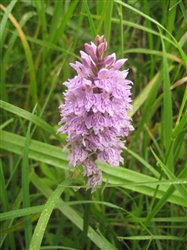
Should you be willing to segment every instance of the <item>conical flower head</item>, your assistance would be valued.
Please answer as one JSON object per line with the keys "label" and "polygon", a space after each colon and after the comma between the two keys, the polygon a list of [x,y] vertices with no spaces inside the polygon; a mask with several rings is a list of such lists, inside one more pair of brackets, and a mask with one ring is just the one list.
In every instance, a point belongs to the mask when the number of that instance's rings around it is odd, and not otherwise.
{"label": "conical flower head", "polygon": [[96,186],[100,185],[102,181],[102,174],[95,162],[96,160],[108,163],[112,166],[119,166],[120,163],[123,163],[123,159],[121,156],[122,151],[125,146],[121,139],[127,136],[131,130],[133,130],[128,112],[131,108],[131,81],[126,79],[129,70],[119,70],[127,59],[116,60],[116,54],[106,55],[107,47],[107,43],[104,36],[97,36],[95,43],[85,43],[85,51],[80,51],[81,57],[81,62],[70,63],[71,67],[76,71],[77,75],[63,84],[67,87],[67,91],[64,93],[65,103],[60,106],[61,119],[59,133],[67,133],[67,141],[71,152],[69,159],[70,166],[76,167],[77,166],[84,165],[84,174],[88,179],[87,184],[94,191]]}

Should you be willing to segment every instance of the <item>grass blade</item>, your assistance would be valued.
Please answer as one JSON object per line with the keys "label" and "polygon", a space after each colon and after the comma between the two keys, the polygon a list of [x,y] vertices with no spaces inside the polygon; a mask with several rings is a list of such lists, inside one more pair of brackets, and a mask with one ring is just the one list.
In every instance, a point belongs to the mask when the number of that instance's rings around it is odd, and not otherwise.
{"label": "grass blade", "polygon": [[55,191],[51,194],[46,203],[43,209],[37,224],[35,228],[29,248],[29,250],[39,250],[41,246],[42,240],[43,239],[46,228],[51,215],[54,209],[55,208],[60,196],[62,193],[64,189],[62,186],[58,186]]}
{"label": "grass blade", "polygon": [[[31,95],[33,102],[34,106],[37,102],[37,85],[36,80],[35,71],[32,54],[31,50],[24,33],[22,29],[17,21],[13,15],[9,13],[8,16],[13,25],[16,29],[21,40],[24,50],[28,65],[29,69],[30,81],[31,79],[30,89]],[[0,5],[0,9],[2,9],[5,13],[7,9],[2,5]]]}
{"label": "grass blade", "polygon": [[[38,142],[32,139],[29,148],[29,158],[46,163],[53,166],[64,169],[68,169],[67,160],[67,155],[64,151],[63,153],[60,148],[46,144],[47,143]],[[112,168],[106,165],[100,165],[100,169],[105,173],[104,178],[105,181],[116,185],[122,184],[121,187],[123,187],[123,183],[129,183],[129,181],[134,182],[154,182],[158,181],[157,179],[137,172],[129,169],[123,168]],[[5,131],[0,131],[1,141],[0,148],[13,152],[17,154],[22,154],[25,142],[25,138]],[[133,185],[126,187],[131,190],[152,196],[157,185],[157,183],[153,184],[148,187],[146,186],[141,187]],[[186,202],[181,199],[181,195],[177,193],[174,194],[168,200],[172,202],[183,206],[187,206]],[[157,195],[157,199],[161,197],[167,189],[169,187],[166,185],[162,185],[160,190]],[[53,152],[53,154],[50,153]]]}
{"label": "grass blade", "polygon": [[0,108],[7,111],[12,113],[18,116],[30,121],[43,129],[49,133],[54,135],[56,138],[56,131],[47,123],[39,117],[36,115],[18,107],[9,103],[5,102],[1,100],[0,101]]}
{"label": "grass blade", "polygon": [[[68,206],[63,206],[63,202],[61,199],[60,202],[57,206],[60,211],[73,223],[81,230],[83,230],[83,220],[80,216],[75,210]],[[104,250],[108,250],[108,249],[112,250],[116,250],[116,248],[111,244],[108,241],[104,236],[102,236],[98,233],[91,227],[89,227],[88,232],[88,236],[93,242],[96,245],[101,249]],[[31,180],[36,187],[44,194],[44,196],[48,197],[51,195],[52,191],[49,187],[45,186],[40,179],[36,174],[32,173],[31,178]]]}

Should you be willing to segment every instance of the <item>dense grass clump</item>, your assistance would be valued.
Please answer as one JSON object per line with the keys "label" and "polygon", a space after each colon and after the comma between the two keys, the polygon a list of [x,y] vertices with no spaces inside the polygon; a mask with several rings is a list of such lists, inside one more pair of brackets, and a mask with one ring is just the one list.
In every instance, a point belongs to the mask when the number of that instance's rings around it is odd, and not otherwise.
{"label": "dense grass clump", "polygon": [[[125,249],[136,250],[149,249],[180,250],[187,249],[187,83],[187,13],[185,1],[166,0],[162,1],[134,0],[123,1],[119,0],[72,0],[2,0],[0,6],[0,50],[1,54],[0,69],[0,109],[1,113],[0,136],[1,159],[0,164],[0,213],[0,249],[28,249],[32,250],[47,249],[97,249],[108,250]],[[134,130],[127,139],[127,149],[123,151],[124,163],[120,167],[112,168],[107,165],[98,165],[103,174],[103,186],[91,195],[86,191],[81,168],[70,171],[67,159],[69,153],[66,145],[66,136],[56,134],[60,117],[58,107],[62,101],[62,92],[66,88],[61,84],[75,74],[68,64],[79,59],[79,53],[84,43],[93,40],[97,34],[104,34],[108,42],[109,53],[115,52],[118,58],[128,58],[126,65],[130,72],[128,78],[133,81],[133,109],[130,114],[133,120]]]}

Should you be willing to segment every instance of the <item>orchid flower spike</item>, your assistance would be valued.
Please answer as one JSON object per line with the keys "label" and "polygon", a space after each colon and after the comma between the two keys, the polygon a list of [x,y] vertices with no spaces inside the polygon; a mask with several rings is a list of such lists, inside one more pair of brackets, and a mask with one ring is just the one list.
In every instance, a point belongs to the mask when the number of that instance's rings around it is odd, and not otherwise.
{"label": "orchid flower spike", "polygon": [[119,70],[127,59],[116,60],[116,54],[106,55],[108,46],[105,37],[97,35],[96,42],[86,43],[84,47],[86,51],[80,51],[81,57],[81,62],[70,63],[71,67],[76,71],[76,76],[64,83],[67,89],[64,95],[65,103],[60,105],[61,122],[59,123],[61,126],[57,132],[67,134],[67,141],[70,149],[69,162],[70,166],[76,167],[82,165],[84,168],[84,175],[87,179],[87,187],[95,191],[97,186],[101,185],[102,181],[102,173],[96,164],[96,160],[102,163],[107,163],[112,166],[118,166],[123,163],[123,159],[121,155],[122,151],[125,147],[123,139],[128,136],[129,132],[133,130],[131,123],[131,119],[127,112],[132,109],[131,88],[132,82],[126,78],[129,70]]}

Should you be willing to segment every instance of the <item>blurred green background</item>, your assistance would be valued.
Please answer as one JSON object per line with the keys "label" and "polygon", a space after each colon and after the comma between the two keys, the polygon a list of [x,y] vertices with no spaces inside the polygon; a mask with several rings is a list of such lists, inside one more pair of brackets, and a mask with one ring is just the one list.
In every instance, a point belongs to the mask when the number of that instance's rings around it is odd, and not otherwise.
{"label": "blurred green background", "polygon": [[[92,249],[112,250],[117,249],[183,250],[187,248],[187,102],[187,2],[182,0],[130,0],[124,1],[114,0],[0,0],[0,92],[1,96],[0,105],[0,157],[0,186],[1,190],[0,203],[0,249]],[[129,58],[125,67],[130,69],[128,78],[135,82],[132,89],[134,109],[131,113],[135,130],[127,139],[127,149],[123,151],[124,165],[116,169],[106,165],[98,165],[103,172],[103,186],[88,199],[81,168],[70,172],[67,161],[68,149],[64,147],[66,136],[56,135],[60,118],[58,107],[63,101],[62,93],[66,88],[61,84],[76,73],[70,68],[69,63],[79,59],[79,53],[85,42],[94,41],[96,34],[104,34],[107,40],[110,53],[116,52],[118,58]],[[85,223],[89,224],[88,235],[85,230]],[[85,214],[90,203],[90,214]]]}

